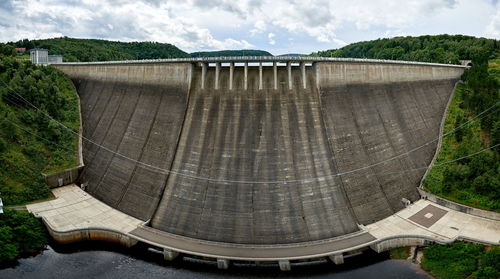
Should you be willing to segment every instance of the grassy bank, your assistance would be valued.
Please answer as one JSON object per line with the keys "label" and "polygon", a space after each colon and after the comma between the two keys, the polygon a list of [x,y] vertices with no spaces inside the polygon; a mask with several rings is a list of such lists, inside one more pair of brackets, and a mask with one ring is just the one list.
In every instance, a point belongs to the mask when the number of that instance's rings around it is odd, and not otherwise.
{"label": "grassy bank", "polygon": [[484,279],[489,278],[493,279],[500,278],[500,247],[483,247],[485,246],[459,242],[446,246],[434,244],[424,250],[424,257],[422,261],[422,267],[438,279],[458,279],[471,278]]}

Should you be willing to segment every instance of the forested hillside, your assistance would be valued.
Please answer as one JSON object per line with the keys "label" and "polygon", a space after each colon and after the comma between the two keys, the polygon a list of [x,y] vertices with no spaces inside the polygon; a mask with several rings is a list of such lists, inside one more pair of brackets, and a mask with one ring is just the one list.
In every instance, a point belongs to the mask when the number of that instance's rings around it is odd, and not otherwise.
{"label": "forested hillside", "polygon": [[387,39],[381,39],[370,41],[354,43],[341,48],[316,52],[311,54],[312,56],[331,57],[360,58],[382,59],[399,60],[444,63],[459,64],[459,60],[470,60],[479,55],[486,53],[489,57],[500,47],[500,43],[498,40],[459,35],[442,35],[411,37],[398,37]]}
{"label": "forested hillside", "polygon": [[224,50],[220,51],[213,51],[199,52],[195,52],[191,53],[192,58],[193,57],[209,57],[230,56],[272,56],[272,54],[266,51],[258,50]]}
{"label": "forested hillside", "polygon": [[[464,82],[457,85],[454,96],[446,116],[444,133],[449,135],[443,138],[441,149],[436,161],[437,166],[432,168],[424,181],[424,186],[427,190],[451,200],[465,204],[486,209],[500,211],[500,102],[499,87],[500,75],[498,70],[500,66],[500,58],[488,60],[484,57],[479,56],[474,59],[474,66],[463,75]],[[489,147],[493,147],[472,157],[462,158],[481,151]],[[444,164],[454,160],[458,161]]]}
{"label": "forested hillside", "polygon": [[124,42],[90,39],[79,39],[63,37],[58,38],[39,40],[29,40],[25,39],[14,43],[9,43],[17,47],[24,47],[28,49],[37,48],[45,48],[49,50],[49,54],[60,54],[64,56],[64,62],[81,62],[104,61],[147,59],[190,57],[187,53],[179,49],[175,45],[153,42]]}
{"label": "forested hillside", "polygon": [[[29,201],[48,197],[49,193],[47,185],[41,175],[42,172],[50,172],[77,166],[77,137],[57,123],[61,122],[74,131],[78,131],[79,123],[78,102],[76,92],[72,83],[62,72],[50,66],[44,67],[36,66],[27,61],[19,61],[8,55],[9,50],[0,52],[0,187],[1,197],[6,205],[21,204]],[[0,44],[0,48],[6,48]]]}

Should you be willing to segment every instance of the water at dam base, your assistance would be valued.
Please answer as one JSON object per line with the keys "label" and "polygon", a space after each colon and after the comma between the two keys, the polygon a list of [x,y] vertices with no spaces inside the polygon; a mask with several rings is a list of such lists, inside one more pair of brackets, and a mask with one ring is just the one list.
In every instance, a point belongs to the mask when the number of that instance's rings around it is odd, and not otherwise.
{"label": "water at dam base", "polygon": [[131,249],[126,249],[120,246],[98,242],[87,242],[70,245],[60,245],[52,242],[45,251],[33,257],[20,259],[16,266],[0,269],[0,278],[68,278],[141,278],[146,276],[150,278],[200,278],[204,279],[219,278],[243,278],[247,279],[256,278],[354,278],[392,278],[396,279],[403,278],[415,279],[432,278],[416,264],[408,260],[393,260],[389,258],[387,253],[378,254],[370,250],[365,253],[346,258],[343,265],[335,266],[328,262],[309,263],[294,265],[291,272],[281,272],[277,265],[243,265],[231,266],[228,270],[222,271],[217,269],[214,262],[204,262],[194,259],[186,259],[173,262],[166,262],[161,255],[149,251],[144,246]]}

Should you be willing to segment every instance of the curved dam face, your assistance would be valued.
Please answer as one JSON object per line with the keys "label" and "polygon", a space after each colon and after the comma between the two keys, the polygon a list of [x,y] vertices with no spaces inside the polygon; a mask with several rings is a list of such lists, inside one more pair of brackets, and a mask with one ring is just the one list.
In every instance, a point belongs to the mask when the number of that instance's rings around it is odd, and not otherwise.
{"label": "curved dam face", "polygon": [[[387,217],[403,208],[402,198],[414,201],[419,199],[417,187],[435,152],[441,120],[455,83],[464,68],[425,65],[340,62],[316,62],[313,66],[295,67],[234,67],[203,67],[189,63],[157,63],[78,64],[56,65],[72,78],[80,94],[84,136],[91,141],[84,141],[84,171],[80,180],[91,194],[109,205],[144,221],[149,220],[153,228],[182,236],[211,241],[245,244],[280,244],[322,240],[358,231],[358,224],[368,224]],[[397,156],[414,149],[405,156]]]}

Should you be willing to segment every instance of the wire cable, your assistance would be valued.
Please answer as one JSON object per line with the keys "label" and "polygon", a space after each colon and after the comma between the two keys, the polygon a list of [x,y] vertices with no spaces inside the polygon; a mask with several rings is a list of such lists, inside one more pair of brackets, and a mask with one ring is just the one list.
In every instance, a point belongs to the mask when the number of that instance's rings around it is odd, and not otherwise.
{"label": "wire cable", "polygon": [[86,141],[117,156],[135,163],[157,171],[161,173],[169,174],[173,174],[192,179],[201,180],[211,182],[245,184],[283,184],[301,182],[309,182],[347,175],[381,165],[409,154],[427,146],[432,143],[449,135],[471,123],[475,119],[481,115],[480,119],[491,113],[491,110],[500,103],[500,101],[497,102],[470,119],[461,125],[442,135],[432,140],[412,149],[382,161],[359,168],[335,174],[318,177],[289,180],[254,181],[242,180],[220,179],[211,178],[188,174],[179,171],[164,169],[129,157],[118,152],[116,152],[81,135],[49,115],[44,111],[40,109],[24,98],[1,79],[0,80],[7,88],[20,97],[20,99],[45,115],[69,131]]}

